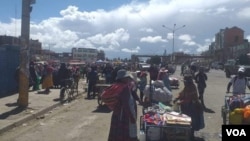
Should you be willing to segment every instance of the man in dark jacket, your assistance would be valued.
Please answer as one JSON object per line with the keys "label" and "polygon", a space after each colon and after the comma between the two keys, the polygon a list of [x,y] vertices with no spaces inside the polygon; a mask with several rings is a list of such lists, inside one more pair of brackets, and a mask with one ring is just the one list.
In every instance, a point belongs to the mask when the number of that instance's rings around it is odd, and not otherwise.
{"label": "man in dark jacket", "polygon": [[65,63],[61,63],[61,65],[59,69],[57,74],[58,76],[59,82],[62,83],[62,81],[66,80],[64,79],[69,79],[71,76],[71,71],[67,68]]}
{"label": "man in dark jacket", "polygon": [[199,71],[195,76],[195,81],[197,84],[197,86],[199,94],[199,98],[203,107],[205,108],[204,99],[204,93],[206,86],[207,76],[205,72],[204,73],[204,69],[205,68],[201,67],[200,66]]}
{"label": "man in dark jacket", "polygon": [[38,82],[37,79],[38,79],[37,76],[38,78],[37,73],[35,68],[35,64],[32,60],[29,65],[29,74],[30,72],[29,81],[29,86],[31,87],[32,85],[32,90],[34,91],[39,89],[35,86],[39,85],[36,83]]}
{"label": "man in dark jacket", "polygon": [[[69,79],[70,79],[71,75],[71,73],[70,69],[67,68],[65,63],[61,63],[61,65],[57,73],[57,75],[58,81],[61,87],[64,87],[66,84],[66,80]],[[61,94],[60,97],[64,97],[62,94],[64,93],[59,93]]]}
{"label": "man in dark jacket", "polygon": [[95,86],[99,78],[98,74],[96,70],[97,69],[96,66],[92,66],[91,69],[92,70],[88,73],[87,78],[88,88],[87,99],[90,99],[90,93],[93,92],[93,98],[95,98],[95,92],[96,94]]}

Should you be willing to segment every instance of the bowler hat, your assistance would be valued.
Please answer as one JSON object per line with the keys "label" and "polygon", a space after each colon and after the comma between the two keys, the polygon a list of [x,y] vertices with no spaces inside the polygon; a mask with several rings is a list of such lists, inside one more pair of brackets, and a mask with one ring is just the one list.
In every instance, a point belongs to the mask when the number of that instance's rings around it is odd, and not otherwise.
{"label": "bowler hat", "polygon": [[120,69],[117,73],[116,80],[129,77],[131,78],[131,75],[124,69]]}

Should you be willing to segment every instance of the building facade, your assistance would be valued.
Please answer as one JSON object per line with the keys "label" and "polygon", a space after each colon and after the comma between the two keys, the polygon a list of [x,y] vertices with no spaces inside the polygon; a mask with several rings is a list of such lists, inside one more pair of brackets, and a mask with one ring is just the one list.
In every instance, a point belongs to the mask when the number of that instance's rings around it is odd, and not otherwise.
{"label": "building facade", "polygon": [[244,30],[235,26],[231,28],[229,28],[221,29],[219,32],[215,34],[215,42],[213,42],[210,44],[208,52],[212,57],[216,61],[224,62],[229,59],[234,59],[240,56],[240,55],[248,53],[250,50],[249,44],[248,40],[244,39]]}
{"label": "building facade", "polygon": [[77,60],[86,61],[84,62],[89,63],[96,62],[98,58],[97,57],[98,53],[97,49],[89,48],[72,48],[72,58],[73,60]]}
{"label": "building facade", "polygon": [[[29,45],[30,53],[29,51],[30,57],[32,60],[36,60],[41,58],[42,50],[42,46],[41,42],[38,41],[40,40],[36,40],[30,39],[29,43],[30,47]],[[19,46],[19,47],[21,46],[21,42],[20,38],[11,36],[2,35],[1,37],[0,35],[0,45],[10,45]]]}

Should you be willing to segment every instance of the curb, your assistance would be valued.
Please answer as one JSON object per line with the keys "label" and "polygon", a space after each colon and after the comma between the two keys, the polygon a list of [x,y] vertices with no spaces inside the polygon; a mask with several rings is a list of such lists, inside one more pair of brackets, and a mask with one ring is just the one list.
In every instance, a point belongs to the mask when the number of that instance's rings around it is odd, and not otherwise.
{"label": "curb", "polygon": [[[0,135],[12,129],[21,125],[26,122],[34,119],[42,115],[55,108],[63,104],[60,102],[58,102],[46,108],[42,109],[39,111],[35,113],[28,115],[23,118],[18,119],[18,121],[16,121],[4,127],[1,127],[0,130]],[[75,98],[78,98],[86,92],[79,91],[78,96]]]}
{"label": "curb", "polygon": [[36,118],[44,114],[60,105],[61,105],[61,103],[57,103],[53,105],[41,110],[36,113],[29,115],[25,116],[27,117],[22,118],[15,122],[6,126],[1,128],[0,130],[0,134],[1,134],[12,129],[21,125],[26,122]]}

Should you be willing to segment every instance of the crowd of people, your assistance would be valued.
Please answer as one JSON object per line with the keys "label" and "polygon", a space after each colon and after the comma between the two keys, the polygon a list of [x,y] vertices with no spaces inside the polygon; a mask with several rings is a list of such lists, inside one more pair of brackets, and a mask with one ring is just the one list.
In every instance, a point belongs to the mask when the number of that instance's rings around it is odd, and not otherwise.
{"label": "crowd of people", "polygon": [[[172,100],[172,92],[169,80],[169,76],[168,71],[166,67],[159,67],[155,65],[151,65],[148,70],[141,70],[137,72],[137,76],[139,81],[130,75],[133,71],[129,73],[126,69],[120,69],[117,73],[116,79],[113,83],[118,83],[127,84],[129,87],[123,87],[123,89],[119,95],[118,102],[113,110],[111,121],[110,130],[108,140],[110,141],[114,141],[118,140],[123,141],[137,141],[137,129],[136,125],[137,117],[137,110],[136,101],[143,106],[145,106],[150,102],[156,102],[156,100],[149,96],[146,90],[148,85],[155,85],[155,88],[157,88],[156,84],[160,84],[162,89],[163,87],[167,89],[167,93],[170,94],[170,102],[167,104],[172,105],[169,103],[179,103],[182,113],[186,114],[192,118],[192,138],[194,138],[194,132],[204,128],[205,124],[204,122],[203,111],[205,107],[203,98],[204,90],[205,90],[207,77],[202,68],[199,69],[199,73],[195,74],[195,79],[192,74],[184,76],[184,88],[174,100]],[[131,83],[138,88],[139,92],[139,97],[135,90],[130,87]],[[194,84],[197,83],[197,86]],[[146,76],[149,75],[149,77]]]}
{"label": "crowd of people", "polygon": [[[118,103],[113,110],[108,140],[111,141],[138,141],[137,134],[137,104],[144,106],[149,102],[154,102],[154,99],[148,95],[146,90],[149,85],[161,84],[167,91],[170,96],[174,92],[171,88],[168,71],[167,67],[159,67],[152,64],[148,70],[128,70],[127,68],[120,65],[114,66],[108,63],[104,65],[89,64],[83,67],[73,66],[63,63],[58,66],[48,65],[50,64],[38,65],[33,62],[30,62],[30,79],[32,90],[40,90],[39,84],[41,84],[41,88],[44,89],[43,93],[49,94],[51,88],[63,85],[62,80],[69,78],[76,74],[81,78],[85,78],[88,85],[87,90],[87,99],[91,99],[96,97],[96,93],[95,86],[98,82],[100,78],[104,79],[104,83],[109,84],[119,83],[120,84],[125,84],[128,86],[123,88],[118,98]],[[182,113],[191,117],[192,121],[192,137],[194,137],[194,132],[204,128],[205,124],[203,114],[204,110],[206,109],[204,97],[205,89],[207,87],[206,82],[208,79],[207,75],[202,67],[199,67],[194,74],[186,72],[181,74],[183,76],[184,88],[178,93],[176,97],[170,97],[170,101],[167,105],[178,104]],[[233,86],[233,93],[245,93],[246,85],[247,81],[244,76],[244,68],[240,68],[238,71],[238,75],[230,80],[227,87],[227,91],[229,92],[231,86]],[[40,78],[42,80],[36,80]]]}

